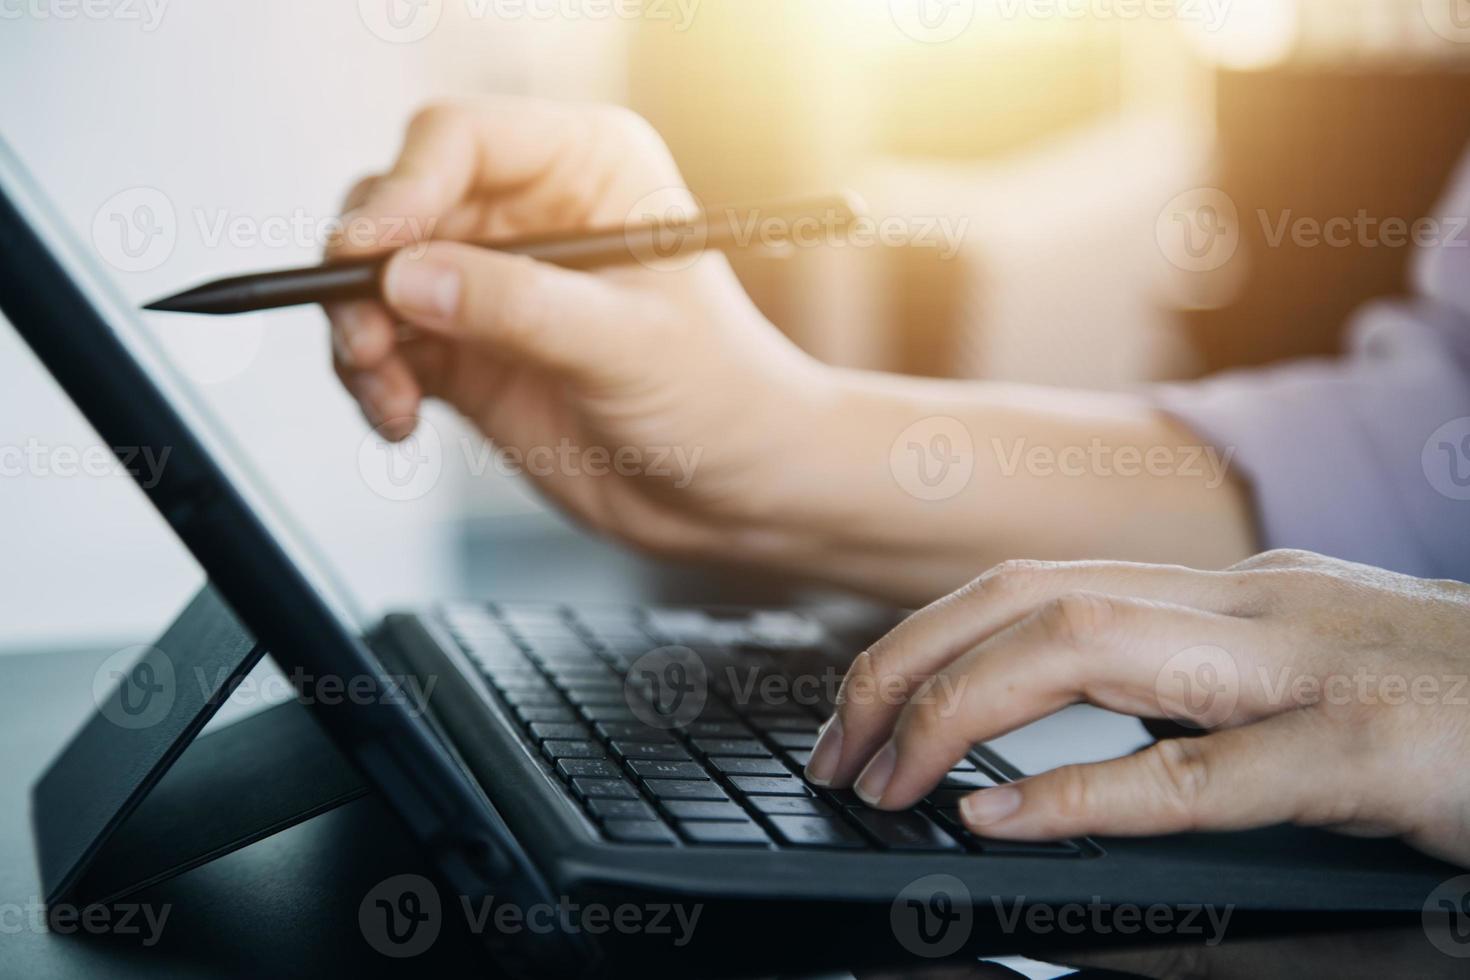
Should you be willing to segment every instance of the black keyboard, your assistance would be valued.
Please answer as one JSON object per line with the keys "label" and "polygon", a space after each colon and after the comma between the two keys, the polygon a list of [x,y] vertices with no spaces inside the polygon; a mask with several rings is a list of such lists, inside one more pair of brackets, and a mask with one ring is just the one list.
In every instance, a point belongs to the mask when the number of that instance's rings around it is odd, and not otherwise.
{"label": "black keyboard", "polygon": [[578,609],[549,605],[460,604],[442,610],[442,622],[479,669],[527,741],[609,841],[640,845],[869,850],[1072,857],[1089,854],[1088,842],[1017,843],[982,839],[966,831],[958,816],[958,800],[971,791],[1006,781],[991,751],[981,748],[950,771],[941,785],[916,807],[900,814],[871,810],[849,791],[818,788],[801,776],[845,662],[816,621],[787,612],[745,613],[727,618],[696,611],[622,608]]}

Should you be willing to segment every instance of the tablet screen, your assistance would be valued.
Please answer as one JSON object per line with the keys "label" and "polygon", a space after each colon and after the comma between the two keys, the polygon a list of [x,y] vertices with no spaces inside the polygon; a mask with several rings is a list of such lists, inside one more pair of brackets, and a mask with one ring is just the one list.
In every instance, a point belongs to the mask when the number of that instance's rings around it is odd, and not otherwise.
{"label": "tablet screen", "polygon": [[[75,240],[9,147],[0,140],[0,187],[23,223],[98,315],[89,322],[70,321],[55,326],[72,334],[71,352],[75,355],[98,349],[86,334],[104,328],[117,341],[154,390],[165,401],[202,450],[335,617],[354,634],[362,634],[366,620],[308,538],[293,523],[288,511],[277,503],[264,481],[254,474],[246,454],[238,450],[228,432],[169,359],[162,346],[115,287],[91,251]],[[88,415],[94,426],[102,427],[86,402],[100,394],[115,399],[137,398],[138,392],[83,392],[68,390],[69,394]],[[2,260],[16,267],[38,266],[43,256],[6,254]],[[50,362],[44,350],[37,350],[54,374],[66,384],[63,366]],[[127,385],[127,365],[118,364],[119,389]],[[173,456],[181,447],[167,446]]]}

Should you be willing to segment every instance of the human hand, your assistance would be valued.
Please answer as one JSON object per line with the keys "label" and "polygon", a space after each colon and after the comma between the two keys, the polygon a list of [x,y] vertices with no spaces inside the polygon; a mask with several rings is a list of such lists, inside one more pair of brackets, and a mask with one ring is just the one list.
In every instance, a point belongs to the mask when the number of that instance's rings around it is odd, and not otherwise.
{"label": "human hand", "polygon": [[[360,182],[347,201],[352,240],[335,243],[330,259],[434,240],[394,254],[383,275],[386,304],[364,301],[329,308],[337,372],[373,425],[389,438],[403,439],[415,428],[421,400],[433,396],[452,404],[500,448],[518,453],[529,476],[548,497],[592,527],[665,554],[738,554],[734,537],[751,537],[804,490],[790,479],[797,438],[813,433],[828,373],[790,344],[751,304],[722,256],[709,253],[676,269],[634,266],[594,273],[575,272],[459,243],[620,226],[695,208],[672,159],[653,129],[626,110],[498,98],[481,103],[434,106],[415,117],[392,171]],[[574,468],[552,453],[568,444],[581,454]]]}
{"label": "human hand", "polygon": [[1470,756],[1470,585],[1421,580],[1301,552],[1271,552],[1219,573],[1151,565],[1006,563],[910,618],[854,662],[808,768],[808,777],[823,785],[848,786],[880,809],[904,809],[922,798],[969,749],[1079,701],[1146,718],[1168,718],[1210,731],[1202,737],[1164,740],[1123,759],[1059,769],[965,797],[960,811],[968,828],[983,836],[1024,840],[1242,829],[1287,822],[1370,836],[1396,836],[1433,855],[1470,865],[1470,784],[1463,761]]}

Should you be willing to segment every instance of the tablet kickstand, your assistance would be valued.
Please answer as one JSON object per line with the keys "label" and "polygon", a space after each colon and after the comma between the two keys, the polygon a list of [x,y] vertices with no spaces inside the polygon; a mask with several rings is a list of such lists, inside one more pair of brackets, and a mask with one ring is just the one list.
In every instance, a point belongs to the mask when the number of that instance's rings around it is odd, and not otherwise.
{"label": "tablet kickstand", "polygon": [[99,698],[98,709],[32,790],[32,821],[48,908],[112,902],[364,795],[364,782],[295,699],[200,735],[200,731],[264,654],[216,592],[207,585],[153,646],[121,668],[109,693]]}

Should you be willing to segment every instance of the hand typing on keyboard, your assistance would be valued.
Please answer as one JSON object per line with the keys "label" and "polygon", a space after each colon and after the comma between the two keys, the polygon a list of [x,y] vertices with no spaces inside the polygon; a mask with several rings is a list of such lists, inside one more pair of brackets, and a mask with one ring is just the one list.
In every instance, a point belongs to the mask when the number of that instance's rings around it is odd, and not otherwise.
{"label": "hand typing on keyboard", "polygon": [[968,795],[960,803],[961,818],[976,835],[1026,841],[1086,835],[1150,835],[1184,831],[1241,829],[1287,822],[1374,836],[1394,836],[1437,856],[1470,865],[1470,683],[1470,586],[1426,581],[1300,552],[1271,552],[1222,572],[1108,563],[1007,563],[909,619],[856,660],[844,681],[838,711],[824,728],[805,771],[818,786],[849,787],[880,811],[904,809],[926,795],[971,748],[1080,700],[1149,719],[1167,719],[1205,732],[1200,737],[1167,739],[1124,759],[1060,769]]}

